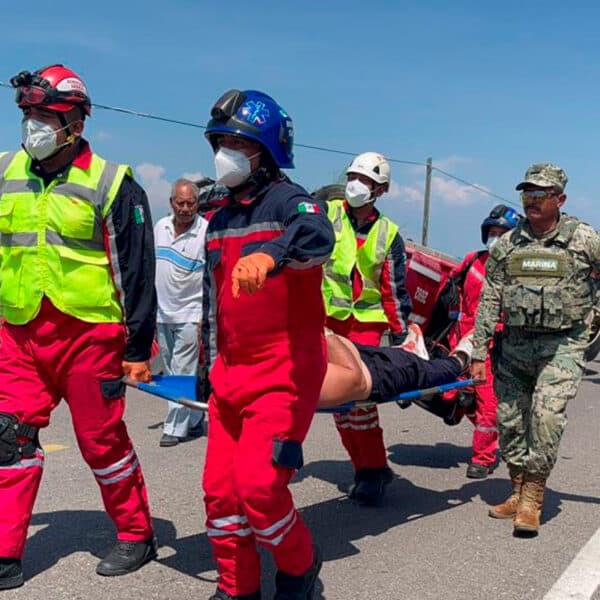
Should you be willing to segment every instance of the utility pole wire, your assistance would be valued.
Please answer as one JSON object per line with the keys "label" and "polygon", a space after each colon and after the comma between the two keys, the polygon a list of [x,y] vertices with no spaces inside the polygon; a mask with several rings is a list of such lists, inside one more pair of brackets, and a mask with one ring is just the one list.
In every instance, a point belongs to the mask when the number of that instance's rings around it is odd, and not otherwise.
{"label": "utility pole wire", "polygon": [[[408,165],[427,167],[476,190],[491,197],[497,198],[505,203],[511,204],[520,208],[519,204],[510,201],[501,196],[490,191],[485,188],[454,175],[435,166],[422,161],[414,161],[385,157],[389,162]],[[201,124],[147,113],[125,108],[115,107],[107,105],[92,103],[92,107],[99,109],[121,113],[143,118],[201,129],[206,129],[206,126]],[[353,157],[360,153],[354,152],[325,147],[293,142],[295,147],[335,154]],[[4,87],[12,89],[12,85],[0,81],[0,87]]]}
{"label": "utility pole wire", "polygon": [[473,188],[492,197],[494,197],[505,202],[521,208],[520,204],[510,201],[505,198],[486,189],[476,184],[470,182],[452,174],[443,170],[433,164],[432,169],[450,178],[460,182]]}
{"label": "utility pole wire", "polygon": [[206,126],[196,123],[169,118],[151,114],[152,113],[145,113],[129,109],[109,106],[100,104],[92,103],[93,107],[109,111],[120,112],[120,113],[129,114],[134,116],[176,124],[202,129],[206,129]]}

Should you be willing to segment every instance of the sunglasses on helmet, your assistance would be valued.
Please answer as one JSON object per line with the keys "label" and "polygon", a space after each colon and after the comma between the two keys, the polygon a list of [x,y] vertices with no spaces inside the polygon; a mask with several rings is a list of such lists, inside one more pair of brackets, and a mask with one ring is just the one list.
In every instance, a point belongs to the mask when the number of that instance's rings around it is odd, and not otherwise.
{"label": "sunglasses on helmet", "polygon": [[23,86],[16,89],[16,101],[19,107],[47,105],[58,103],[68,103],[87,102],[87,97],[83,93],[75,91],[63,92],[53,88],[47,89],[37,86]]}
{"label": "sunglasses on helmet", "polygon": [[23,71],[11,78],[10,83],[16,90],[16,102],[19,107],[47,105],[57,103],[89,103],[88,97],[82,92],[76,90],[60,91],[50,86],[47,80],[41,77],[38,72],[31,73],[27,71]]}

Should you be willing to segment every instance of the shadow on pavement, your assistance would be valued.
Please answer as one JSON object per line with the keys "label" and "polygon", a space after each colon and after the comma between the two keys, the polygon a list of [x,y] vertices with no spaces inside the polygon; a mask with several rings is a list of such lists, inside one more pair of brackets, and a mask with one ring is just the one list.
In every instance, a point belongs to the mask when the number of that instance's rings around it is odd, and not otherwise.
{"label": "shadow on pavement", "polygon": [[[375,508],[360,507],[344,496],[302,508],[301,513],[321,547],[326,561],[339,559],[360,553],[354,542],[363,538],[375,536],[392,528],[472,502],[477,497],[487,504],[494,504],[503,500],[509,491],[508,479],[494,477],[483,480],[469,481],[456,489],[436,490],[418,486],[406,479],[397,478],[388,486],[382,507]],[[29,537],[26,550],[27,576],[32,577],[49,569],[62,558],[76,552],[88,552],[98,557],[104,556],[114,542],[113,526],[103,511],[65,511],[34,514],[31,525],[44,527]],[[215,569],[210,543],[204,531],[185,537],[178,538],[174,522],[162,519],[154,519],[155,531],[161,547],[171,547],[174,553],[162,559],[160,549],[158,562],[179,572],[203,581],[215,582],[202,574]],[[397,463],[433,466],[421,454],[434,452],[433,467],[438,468],[451,467],[464,462],[466,449],[441,442],[434,447],[397,445],[391,452]],[[308,464],[295,478],[295,483],[307,477],[315,477],[341,487],[352,478],[352,470],[349,461],[324,460]],[[549,488],[546,494],[543,522],[548,522],[560,513],[562,500],[600,504],[600,498],[559,492]],[[263,560],[263,593],[272,593],[275,568],[271,557],[262,550]],[[323,598],[323,584],[317,581],[315,600]],[[485,510],[481,505],[475,510]]]}
{"label": "shadow on pavement", "polygon": [[[454,508],[470,502],[478,496],[486,503],[495,503],[501,501],[507,490],[507,482],[494,478],[469,482],[459,488],[439,491],[417,486],[406,479],[397,478],[388,486],[382,507],[360,507],[345,496],[303,508],[300,512],[313,532],[317,541],[322,544],[325,560],[335,560],[359,553],[358,548],[352,543],[368,536],[375,536],[397,526]],[[303,470],[303,477],[313,476],[340,486],[339,480],[342,473],[351,472],[346,466],[344,461],[318,461],[308,465]]]}
{"label": "shadow on pavement", "polygon": [[[34,514],[31,525],[44,527],[29,537],[26,548],[27,571],[30,578],[54,566],[61,558],[77,552],[88,552],[100,559],[107,553],[115,542],[114,527],[105,513],[101,511],[87,511],[66,510],[53,512]],[[159,555],[158,562],[188,575],[196,577],[198,573],[214,569],[210,544],[204,533],[177,539],[177,532],[174,524],[169,520],[154,518],[153,522],[156,536],[159,544]],[[173,548],[174,554],[164,559],[160,558],[161,553],[160,548],[167,546]]]}
{"label": "shadow on pavement", "polygon": [[[436,490],[418,486],[406,479],[397,478],[387,487],[382,506],[374,508],[360,507],[345,496],[301,509],[301,513],[323,547],[325,560],[334,560],[360,552],[353,543],[367,536],[373,536],[408,522],[427,517],[471,502],[478,497],[488,506],[502,502],[511,491],[508,476],[502,477],[503,464],[498,466],[500,477],[492,477],[482,480],[467,480],[464,485],[454,489]],[[435,447],[416,445],[397,445],[392,447],[390,458],[396,464],[425,466],[436,468],[448,468],[458,466],[470,459],[470,448],[464,448],[446,443],[439,443]],[[308,464],[294,479],[297,483],[307,477],[314,477],[335,485],[344,492],[352,478],[352,468],[349,461],[323,460]],[[569,501],[600,504],[600,498],[560,492],[547,487],[542,519],[543,523],[550,521],[561,512],[562,501]],[[486,508],[478,506],[474,509],[488,512]]]}
{"label": "shadow on pavement", "polygon": [[584,496],[575,494],[556,491],[548,487],[545,494],[543,514],[541,521],[543,523],[547,522],[556,517],[562,510],[562,501],[570,501],[583,503],[600,504],[600,497]]}
{"label": "shadow on pavement", "polygon": [[466,465],[472,457],[472,448],[465,446],[459,446],[449,443],[443,442],[439,442],[434,445],[402,444],[397,444],[392,446],[388,449],[389,459],[394,464],[409,466],[419,466],[438,469],[444,469]]}
{"label": "shadow on pavement", "polygon": [[[88,552],[99,559],[107,553],[115,542],[113,525],[105,513],[101,511],[87,511],[66,510],[34,514],[30,525],[43,527],[28,538],[25,557],[25,574],[28,579],[41,574],[55,565],[60,559],[78,552]],[[201,574],[214,570],[216,566],[213,558],[211,545],[204,531],[188,536],[178,538],[175,526],[171,521],[154,518],[153,523],[159,546],[157,562],[178,572],[208,583],[216,585],[216,580],[212,577],[206,577]],[[275,567],[271,558],[266,551],[261,551],[263,562],[263,591],[272,594],[274,590]],[[322,599],[322,585],[319,579],[315,587],[314,600]],[[175,551],[165,558],[160,558],[167,547]]]}

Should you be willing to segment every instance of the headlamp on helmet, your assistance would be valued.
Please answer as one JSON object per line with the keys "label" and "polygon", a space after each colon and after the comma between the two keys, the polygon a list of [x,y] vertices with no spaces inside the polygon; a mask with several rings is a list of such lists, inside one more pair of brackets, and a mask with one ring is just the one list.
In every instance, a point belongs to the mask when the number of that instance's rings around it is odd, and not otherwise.
{"label": "headlamp on helmet", "polygon": [[20,108],[33,107],[38,107],[57,112],[68,112],[78,105],[83,111],[85,115],[91,115],[91,102],[84,83],[76,73],[60,64],[56,64],[38,70],[32,73],[28,71],[22,71],[10,79],[10,83],[16,90],[16,102]]}
{"label": "headlamp on helmet", "polygon": [[277,167],[282,168],[293,168],[293,125],[292,120],[286,112],[273,98],[262,92],[254,90],[241,91],[233,89],[222,95],[211,109],[211,118],[207,125],[205,135],[214,149],[217,149],[219,135],[226,134],[244,137],[259,143],[267,152]]}

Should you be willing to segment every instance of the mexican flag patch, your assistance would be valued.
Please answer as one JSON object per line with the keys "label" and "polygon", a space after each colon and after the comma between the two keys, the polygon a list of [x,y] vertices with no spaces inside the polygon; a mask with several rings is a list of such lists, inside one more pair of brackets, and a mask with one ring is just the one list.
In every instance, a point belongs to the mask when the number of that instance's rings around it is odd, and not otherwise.
{"label": "mexican flag patch", "polygon": [[139,225],[144,223],[145,219],[144,210],[143,206],[139,205],[135,205],[134,208],[134,215],[135,223]]}
{"label": "mexican flag patch", "polygon": [[298,212],[303,213],[310,213],[317,214],[321,212],[319,205],[312,203],[306,202],[302,202],[297,205]]}

